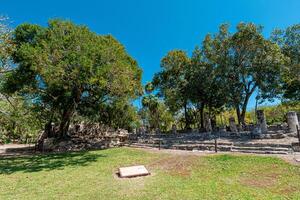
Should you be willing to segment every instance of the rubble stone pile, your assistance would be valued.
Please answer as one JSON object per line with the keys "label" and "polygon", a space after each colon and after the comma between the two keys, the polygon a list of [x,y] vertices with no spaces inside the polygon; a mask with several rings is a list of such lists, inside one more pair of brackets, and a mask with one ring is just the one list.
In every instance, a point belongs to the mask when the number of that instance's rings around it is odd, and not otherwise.
{"label": "rubble stone pile", "polygon": [[122,146],[127,142],[128,136],[128,131],[123,129],[118,129],[116,130],[100,124],[96,123],[79,123],[81,124],[71,125],[68,132],[68,138],[63,140],[58,140],[55,138],[48,138],[44,139],[43,144],[43,151],[54,151],[58,152],[69,151],[76,151],[98,149],[106,149],[106,148]]}

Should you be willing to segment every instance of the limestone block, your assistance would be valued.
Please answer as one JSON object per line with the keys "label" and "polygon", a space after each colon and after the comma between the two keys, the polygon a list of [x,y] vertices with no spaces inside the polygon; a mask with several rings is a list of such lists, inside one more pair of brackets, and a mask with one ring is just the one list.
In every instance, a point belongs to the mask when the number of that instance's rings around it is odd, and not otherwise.
{"label": "limestone block", "polygon": [[235,121],[235,118],[234,117],[230,117],[229,120],[230,131],[235,133],[239,132],[238,131]]}
{"label": "limestone block", "polygon": [[298,116],[297,118],[297,113],[293,111],[291,111],[287,113],[288,130],[290,132],[297,132],[296,126],[298,125],[299,130],[300,129],[299,125]]}
{"label": "limestone block", "polygon": [[212,132],[212,128],[211,119],[208,117],[206,117],[205,120],[205,126],[206,132]]}
{"label": "limestone block", "polygon": [[257,122],[260,127],[261,131],[264,135],[265,132],[266,134],[268,130],[266,121],[265,117],[264,110],[257,110],[256,112],[257,118]]}
{"label": "limestone block", "polygon": [[172,127],[172,133],[175,134],[177,133],[177,129],[176,124],[173,124]]}

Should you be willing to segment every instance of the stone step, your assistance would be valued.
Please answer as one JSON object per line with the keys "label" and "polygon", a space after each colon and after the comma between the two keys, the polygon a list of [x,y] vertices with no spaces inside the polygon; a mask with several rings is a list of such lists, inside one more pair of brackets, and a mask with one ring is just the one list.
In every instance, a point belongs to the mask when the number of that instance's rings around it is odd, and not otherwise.
{"label": "stone step", "polygon": [[249,150],[252,151],[250,150],[261,151],[283,151],[290,152],[290,148],[274,147],[264,146],[266,147],[253,147],[245,146],[247,147],[240,146],[236,147],[238,146],[234,146],[233,145],[232,150],[240,150],[245,151]]}
{"label": "stone step", "polygon": [[265,143],[253,143],[249,142],[251,143],[245,142],[237,142],[233,144],[234,146],[251,147],[268,147],[283,148],[290,148],[293,147],[289,144],[281,144]]}
{"label": "stone step", "polygon": [[[160,145],[161,148],[173,149],[184,150],[206,150],[213,149],[216,147],[213,145],[199,145],[193,144],[195,145]],[[137,143],[132,143],[130,146],[148,147],[154,148],[158,148],[160,146],[157,144],[145,144]],[[230,150],[231,146],[226,146],[218,145],[218,149],[228,149],[229,152]]]}
{"label": "stone step", "polygon": [[132,144],[125,145],[125,146],[139,148],[158,148],[158,147],[151,145],[140,144],[136,144],[132,143]]}
{"label": "stone step", "polygon": [[[215,146],[209,145],[205,145],[201,146],[198,145],[194,146],[172,146],[172,149],[185,150],[194,151],[192,150],[207,151],[215,151]],[[231,146],[217,146],[217,150],[220,151],[231,151]]]}
{"label": "stone step", "polygon": [[232,150],[231,152],[246,153],[261,154],[283,154],[285,155],[290,153],[286,151],[270,151],[254,150]]}
{"label": "stone step", "polygon": [[[263,143],[257,143],[239,142],[232,143],[228,142],[218,142],[217,141],[218,145],[224,145],[241,146],[258,147],[272,147],[287,148],[291,148],[291,145],[289,144],[281,144]],[[174,144],[199,144],[210,145],[214,145],[214,142],[209,142],[195,141],[191,141],[189,142],[174,142]],[[168,144],[167,142],[166,144]]]}
{"label": "stone step", "polygon": [[[160,147],[163,149],[168,149],[181,150],[194,151],[192,150],[207,151],[213,151],[215,150],[215,146],[211,145],[161,145]],[[145,144],[137,143],[133,143],[127,146],[133,147],[146,148],[159,148],[159,145],[155,144]],[[230,151],[231,149],[231,147],[229,146],[221,146],[219,145],[217,149],[220,151]]]}
{"label": "stone step", "polygon": [[[161,141],[161,144],[164,145],[191,145],[195,144],[199,145],[197,144],[209,145],[213,145],[216,143],[212,142],[195,141],[171,141],[173,142],[167,141]],[[159,144],[159,141],[147,141],[145,142],[139,141],[136,143],[140,143],[155,144]],[[231,145],[234,143],[226,142],[218,142],[219,145]]]}
{"label": "stone step", "polygon": [[[218,142],[218,145],[226,145],[230,146],[230,145],[234,146],[238,146],[247,147],[245,146],[252,147],[268,147],[285,148],[289,148],[293,147],[289,144],[280,144],[266,143],[262,143],[244,142],[233,142],[235,143],[227,142]],[[178,140],[174,141],[162,141],[161,144],[164,145],[190,145],[197,144],[210,145],[214,145],[214,141],[205,142],[203,141],[181,141]],[[152,144],[159,144],[159,141],[155,140],[157,141],[147,141],[147,143]],[[137,143],[145,143],[141,141]]]}
{"label": "stone step", "polygon": [[[224,145],[218,145],[217,148],[217,150],[222,151],[230,151],[234,150],[241,151],[260,151],[267,152],[271,151],[275,153],[276,152],[285,152],[289,153],[291,149],[287,148],[283,148],[267,147],[240,147]],[[174,144],[173,149],[188,150],[209,150],[213,151],[215,150],[215,146],[213,145],[187,145],[189,146],[183,145],[175,145]]]}
{"label": "stone step", "polygon": [[[180,145],[194,145],[192,144],[199,145],[215,145],[215,142],[192,142],[188,143],[180,143]],[[218,145],[222,145],[231,146],[233,145],[233,143],[225,142],[217,142]]]}
{"label": "stone step", "polygon": [[[223,145],[219,145],[218,143],[217,150],[220,151],[227,151],[236,152],[247,153],[268,154],[288,154],[291,152],[290,148],[277,147],[263,146],[265,147],[247,146],[239,146]],[[185,145],[182,144],[178,145],[161,145],[160,147],[166,149],[186,150],[191,151],[195,150],[204,151],[213,151],[215,150],[215,146],[211,144],[207,145],[208,144],[201,144]],[[159,148],[159,144],[153,144],[137,143],[133,143],[128,146],[134,147],[145,148]]]}

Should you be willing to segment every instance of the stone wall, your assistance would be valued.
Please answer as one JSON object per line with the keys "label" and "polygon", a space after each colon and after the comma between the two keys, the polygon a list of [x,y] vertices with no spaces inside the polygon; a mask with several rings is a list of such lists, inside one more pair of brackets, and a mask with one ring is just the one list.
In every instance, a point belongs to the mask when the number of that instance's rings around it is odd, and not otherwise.
{"label": "stone wall", "polygon": [[[177,130],[175,125],[173,125],[172,130],[168,133],[159,133],[160,137],[164,137],[164,135],[175,135],[176,133],[182,136],[187,134],[190,135],[196,135],[203,139],[207,139],[216,137],[233,138],[241,138],[246,139],[244,138],[255,139],[281,139],[287,137],[297,137],[296,130],[296,125],[300,123],[297,118],[297,114],[294,112],[289,112],[287,115],[287,124],[285,121],[281,124],[274,125],[268,126],[266,122],[266,118],[263,110],[257,110],[257,124],[252,124],[246,125],[241,128],[236,123],[234,117],[230,117],[229,122],[229,127],[215,127],[214,130],[211,129],[210,120],[206,118],[205,123],[206,121],[206,126],[204,131],[197,129],[195,131]],[[147,133],[141,134],[141,131],[137,132],[137,136],[142,135],[156,135]]]}
{"label": "stone wall", "polygon": [[104,149],[112,147],[116,147],[124,145],[128,139],[128,131],[123,129],[116,130],[100,124],[94,123],[82,123],[70,126],[68,134],[69,138],[63,140],[59,140],[55,138],[46,138],[43,142],[43,146],[42,151],[53,151],[57,152],[66,151],[75,151],[97,149]]}

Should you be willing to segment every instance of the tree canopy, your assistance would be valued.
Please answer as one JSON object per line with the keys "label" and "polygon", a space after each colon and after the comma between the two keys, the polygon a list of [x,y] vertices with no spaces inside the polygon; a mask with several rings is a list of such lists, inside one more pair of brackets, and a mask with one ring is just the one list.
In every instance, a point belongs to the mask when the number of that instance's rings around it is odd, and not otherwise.
{"label": "tree canopy", "polygon": [[167,106],[170,108],[171,112],[175,113],[183,109],[186,127],[189,128],[191,122],[191,118],[188,114],[188,111],[190,103],[188,85],[188,73],[190,65],[190,59],[184,51],[180,50],[175,50],[169,52],[161,61],[162,70],[154,76],[153,80],[153,84],[155,88],[159,90],[159,96],[163,97]]}
{"label": "tree canopy", "polygon": [[272,35],[273,41],[277,42],[281,49],[283,54],[288,58],[285,69],[283,72],[283,80],[284,98],[292,100],[299,101],[300,99],[300,24],[296,24],[287,28],[286,30],[275,30]]}
{"label": "tree canopy", "polygon": [[91,32],[87,27],[76,25],[69,21],[55,20],[50,20],[47,27],[29,24],[22,24],[15,29],[13,40],[16,48],[12,55],[13,59],[17,66],[7,77],[4,89],[7,93],[12,93],[17,92],[21,94],[33,105],[40,108],[42,112],[47,114],[47,122],[58,122],[60,125],[60,137],[65,136],[67,132],[70,122],[75,113],[86,109],[90,106],[100,104],[110,104],[115,97],[131,99],[137,97],[141,92],[141,70],[138,66],[136,61],[128,55],[124,48],[116,39],[109,35],[105,36]]}
{"label": "tree canopy", "polygon": [[240,23],[236,28],[236,32],[232,33],[229,32],[229,26],[226,24],[221,25],[218,33],[214,35],[208,34],[200,47],[196,47],[190,59],[184,52],[179,50],[171,51],[162,59],[162,71],[155,76],[153,81],[163,94],[168,106],[175,104],[179,110],[190,103],[194,104],[198,107],[201,114],[201,125],[203,128],[203,111],[206,106],[209,116],[212,110],[219,110],[224,106],[236,108],[238,120],[240,124],[244,124],[245,116],[249,100],[255,91],[259,91],[261,99],[272,99],[280,94],[281,84],[281,74],[283,66],[285,62],[285,57],[281,52],[280,46],[268,39],[265,39],[262,33],[262,27],[251,23]]}
{"label": "tree canopy", "polygon": [[217,50],[220,46],[221,51],[215,51],[212,53],[213,63],[215,59],[215,64],[220,65],[223,76],[223,83],[227,86],[228,102],[231,105],[236,108],[239,123],[244,124],[245,115],[250,97],[256,91],[260,91],[260,98],[265,99],[270,99],[275,97],[280,93],[281,75],[282,68],[284,64],[284,57],[278,45],[267,39],[266,40],[262,34],[262,27],[251,23],[247,24],[241,22],[237,27],[237,31],[233,34],[228,33],[228,27],[223,25],[220,29],[220,34],[214,39],[218,40],[222,40],[219,45],[216,46]]}

